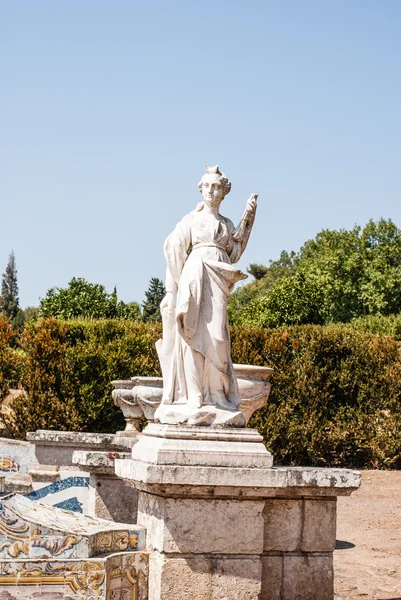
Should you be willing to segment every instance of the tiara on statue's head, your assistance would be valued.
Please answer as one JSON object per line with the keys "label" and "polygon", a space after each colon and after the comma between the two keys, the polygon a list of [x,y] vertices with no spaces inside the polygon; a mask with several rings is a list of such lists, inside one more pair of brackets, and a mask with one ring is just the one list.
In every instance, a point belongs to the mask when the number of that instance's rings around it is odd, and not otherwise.
{"label": "tiara on statue's head", "polygon": [[219,166],[217,165],[213,166],[215,167],[210,167],[210,166],[206,164],[205,167],[207,175],[208,174],[212,174],[223,175],[223,173],[219,170]]}

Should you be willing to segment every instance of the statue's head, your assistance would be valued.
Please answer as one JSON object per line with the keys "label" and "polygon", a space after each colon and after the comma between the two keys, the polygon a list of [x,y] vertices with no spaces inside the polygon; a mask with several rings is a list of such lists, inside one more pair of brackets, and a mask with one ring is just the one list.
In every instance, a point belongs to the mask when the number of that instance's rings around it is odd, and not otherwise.
{"label": "statue's head", "polygon": [[198,185],[198,187],[202,195],[204,200],[207,204],[211,203],[213,204],[221,202],[231,189],[231,183],[226,175],[220,171],[218,165],[212,167],[206,166],[206,172],[201,179]]}

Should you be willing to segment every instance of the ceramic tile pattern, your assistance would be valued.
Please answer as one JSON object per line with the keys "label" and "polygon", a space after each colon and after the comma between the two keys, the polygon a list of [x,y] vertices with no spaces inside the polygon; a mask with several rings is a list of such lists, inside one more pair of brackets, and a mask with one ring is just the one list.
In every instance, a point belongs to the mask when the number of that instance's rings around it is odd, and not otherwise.
{"label": "ceramic tile pattern", "polygon": [[77,487],[89,487],[89,477],[77,476],[72,477],[67,477],[63,479],[44,486],[28,494],[27,497],[32,500],[40,500],[49,495],[72,488]]}
{"label": "ceramic tile pattern", "polygon": [[37,598],[43,600],[74,600],[78,599],[95,600],[146,600],[148,596],[148,554],[144,552],[128,552],[130,553],[114,554],[93,559],[77,560],[30,560],[0,561],[0,600],[25,600]]}
{"label": "ceramic tile pattern", "polygon": [[35,454],[34,445],[21,441],[10,440],[6,438],[0,438],[0,473],[6,476],[17,472],[24,473],[28,472],[35,461]]}
{"label": "ceramic tile pattern", "polygon": [[61,509],[80,513],[84,512],[83,509],[83,504],[75,497],[73,497],[66,500],[60,502],[53,505],[54,506]]}
{"label": "ceramic tile pattern", "polygon": [[[80,471],[71,476],[71,471],[63,471],[60,464],[61,469],[59,474],[60,480],[48,483],[38,482],[33,483],[34,491],[28,494],[28,497],[34,500],[41,500],[45,503],[76,512],[87,512],[87,501],[89,485],[89,475]],[[7,477],[14,475],[16,473],[28,473],[37,466],[37,460],[35,456],[35,445],[28,442],[12,440],[5,438],[0,438],[0,475]]]}
{"label": "ceramic tile pattern", "polygon": [[145,548],[145,531],[143,527],[111,522],[97,517],[86,516],[39,503],[17,494],[12,494],[2,498],[0,505],[0,559],[32,557],[45,558],[57,557],[68,558],[87,558],[108,552],[131,551]]}
{"label": "ceramic tile pattern", "polygon": [[143,527],[116,523],[51,507],[17,494],[11,494],[2,498],[0,504],[0,600],[24,600],[30,598],[72,600],[78,598],[105,600],[143,600],[147,599],[148,555],[145,550],[145,531]]}
{"label": "ceramic tile pattern", "polygon": [[71,475],[69,471],[60,471],[60,480],[46,484],[42,483],[36,483],[34,491],[27,494],[28,498],[34,500],[41,500],[43,503],[67,510],[80,513],[87,512],[89,481],[89,477],[85,474]]}

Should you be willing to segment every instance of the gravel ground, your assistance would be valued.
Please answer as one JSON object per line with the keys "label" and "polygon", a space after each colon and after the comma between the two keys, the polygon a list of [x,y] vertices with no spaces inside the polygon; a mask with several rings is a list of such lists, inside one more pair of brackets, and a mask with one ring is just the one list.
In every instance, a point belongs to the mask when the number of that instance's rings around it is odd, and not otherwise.
{"label": "gravel ground", "polygon": [[401,471],[363,471],[361,488],[349,497],[338,498],[337,547],[334,556],[335,582],[335,600],[363,598],[370,600],[401,600]]}

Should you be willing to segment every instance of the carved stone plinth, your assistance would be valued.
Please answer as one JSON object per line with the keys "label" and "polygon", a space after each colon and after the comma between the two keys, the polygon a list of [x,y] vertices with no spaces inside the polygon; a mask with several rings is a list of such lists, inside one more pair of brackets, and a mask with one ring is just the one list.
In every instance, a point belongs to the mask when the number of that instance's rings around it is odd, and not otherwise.
{"label": "carved stone plinth", "polygon": [[221,597],[227,600],[329,600],[333,598],[333,570],[332,555],[335,544],[336,512],[336,496],[349,494],[360,485],[360,475],[357,471],[337,469],[271,468],[272,458],[261,442],[261,438],[255,430],[161,425],[153,424],[146,428],[142,437],[132,450],[132,460],[116,460],[116,473],[121,477],[130,480],[139,491],[138,522],[147,527],[147,547],[151,551],[149,600],[213,600]]}

